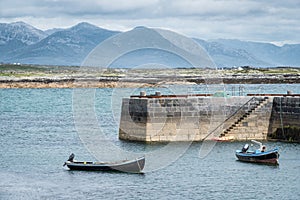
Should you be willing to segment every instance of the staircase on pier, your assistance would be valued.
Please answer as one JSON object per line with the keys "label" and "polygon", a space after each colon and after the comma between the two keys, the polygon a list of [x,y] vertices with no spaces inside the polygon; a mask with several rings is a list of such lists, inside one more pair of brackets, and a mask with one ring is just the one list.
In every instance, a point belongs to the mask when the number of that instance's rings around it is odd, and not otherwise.
{"label": "staircase on pier", "polygon": [[268,131],[268,120],[270,119],[271,111],[270,106],[272,106],[272,97],[253,97],[244,104],[236,111],[226,118],[226,120],[222,123],[210,133],[205,138],[212,134],[218,136],[218,140],[237,140],[260,139],[266,139]]}

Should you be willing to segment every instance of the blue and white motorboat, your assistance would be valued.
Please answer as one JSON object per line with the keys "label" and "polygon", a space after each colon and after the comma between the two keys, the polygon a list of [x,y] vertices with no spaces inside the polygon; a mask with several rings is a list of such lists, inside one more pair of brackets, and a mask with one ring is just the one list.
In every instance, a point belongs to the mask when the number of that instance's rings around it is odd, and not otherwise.
{"label": "blue and white motorboat", "polygon": [[260,148],[256,150],[249,150],[249,144],[245,144],[243,148],[240,150],[236,150],[236,157],[241,161],[247,162],[260,163],[273,164],[277,165],[278,163],[279,153],[279,149],[277,148],[275,148],[271,150],[266,151],[266,146],[259,142],[254,140],[251,141],[253,142],[260,145]]}

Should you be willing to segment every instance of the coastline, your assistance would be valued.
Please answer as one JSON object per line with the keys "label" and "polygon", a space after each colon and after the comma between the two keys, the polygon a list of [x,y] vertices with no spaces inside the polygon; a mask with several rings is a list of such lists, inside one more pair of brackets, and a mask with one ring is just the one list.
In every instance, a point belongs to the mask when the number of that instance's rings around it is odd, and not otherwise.
{"label": "coastline", "polygon": [[164,85],[173,84],[181,85],[192,84],[252,84],[280,84],[284,83],[293,84],[300,83],[300,68],[293,68],[287,67],[263,69],[252,68],[246,67],[242,70],[232,69],[219,70],[215,69],[202,69],[198,68],[188,69],[112,69],[90,68],[55,66],[18,65],[0,65],[0,88],[126,88],[149,87],[164,87]]}
{"label": "coastline", "polygon": [[291,84],[295,84],[300,83],[300,77],[296,76],[280,77],[254,77],[249,75],[246,77],[218,77],[217,81],[215,80],[216,78],[209,79],[201,77],[165,77],[161,78],[153,77],[137,78],[133,77],[121,78],[109,78],[105,77],[85,79],[79,78],[52,78],[42,77],[20,78],[6,79],[0,78],[0,88],[67,88],[129,88],[152,87],[164,87],[164,85],[171,84],[183,85],[192,84],[210,84],[214,81],[219,84],[221,83],[228,84],[284,84],[282,83]]}
{"label": "coastline", "polygon": [[148,87],[153,86],[149,84],[145,84],[130,82],[106,81],[85,81],[67,80],[61,79],[63,80],[44,80],[42,81],[39,79],[36,80],[32,80],[28,81],[24,80],[16,81],[0,81],[0,88],[4,89],[7,88],[119,88],[117,87],[124,88],[146,87]]}

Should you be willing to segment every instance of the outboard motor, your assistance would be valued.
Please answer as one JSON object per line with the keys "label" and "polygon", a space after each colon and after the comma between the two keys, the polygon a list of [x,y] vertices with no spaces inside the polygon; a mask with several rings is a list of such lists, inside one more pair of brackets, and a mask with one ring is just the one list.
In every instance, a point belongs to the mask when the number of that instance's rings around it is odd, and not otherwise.
{"label": "outboard motor", "polygon": [[265,152],[266,150],[266,146],[264,145],[262,145],[260,150],[262,151],[260,152]]}
{"label": "outboard motor", "polygon": [[242,152],[245,153],[246,153],[249,148],[249,144],[245,144],[243,148],[242,147]]}
{"label": "outboard motor", "polygon": [[66,165],[68,161],[71,162],[73,162],[75,155],[72,153],[69,157],[69,159],[68,158],[67,162],[65,162],[63,166],[65,166]]}
{"label": "outboard motor", "polygon": [[68,161],[73,162],[75,155],[72,153],[69,157]]}

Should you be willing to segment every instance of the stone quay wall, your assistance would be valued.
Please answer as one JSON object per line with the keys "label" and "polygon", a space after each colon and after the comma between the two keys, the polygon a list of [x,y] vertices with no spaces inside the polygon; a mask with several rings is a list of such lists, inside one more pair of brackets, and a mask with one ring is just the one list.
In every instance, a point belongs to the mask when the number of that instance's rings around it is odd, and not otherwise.
{"label": "stone quay wall", "polygon": [[[137,141],[154,142],[185,141],[201,141],[205,139],[230,140],[247,140],[252,139],[265,140],[270,132],[274,130],[270,122],[273,120],[277,125],[276,116],[273,106],[277,101],[276,97],[254,96],[221,97],[205,96],[183,96],[136,96],[123,99],[121,117],[119,131],[119,138],[125,140]],[[299,97],[297,101],[299,104]]]}
{"label": "stone quay wall", "polygon": [[300,131],[300,96],[295,96],[293,97],[274,97],[273,103],[272,112],[269,125],[269,134],[272,138],[279,139],[289,139],[287,133],[281,133],[281,136],[276,134],[277,129],[278,130],[280,131],[284,129],[293,128],[299,130],[298,137],[299,139]]}

